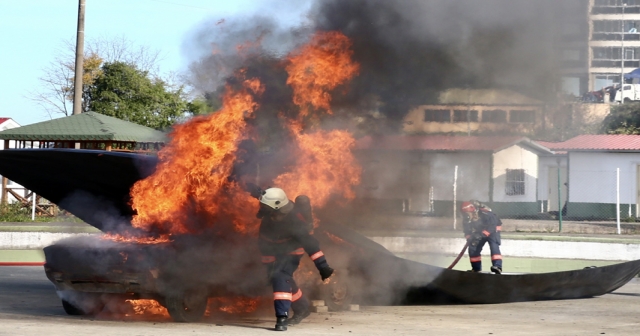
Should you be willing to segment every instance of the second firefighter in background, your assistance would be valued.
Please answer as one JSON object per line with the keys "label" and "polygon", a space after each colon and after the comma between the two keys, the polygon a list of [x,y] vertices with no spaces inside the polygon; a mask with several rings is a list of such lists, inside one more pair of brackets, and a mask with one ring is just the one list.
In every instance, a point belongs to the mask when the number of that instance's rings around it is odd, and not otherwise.
{"label": "second firefighter in background", "polygon": [[[280,331],[287,330],[287,325],[296,324],[309,315],[309,302],[293,279],[293,274],[298,267],[301,259],[306,252],[318,269],[323,282],[333,274],[334,270],[330,268],[324,254],[320,249],[319,243],[311,234],[313,223],[309,199],[305,196],[298,196],[295,203],[288,199],[284,191],[279,188],[267,188],[260,196],[260,210],[257,216],[262,219],[259,232],[259,245],[262,256],[262,261],[266,265],[273,291],[276,320],[275,330]],[[294,316],[289,319],[289,309],[293,310]]]}
{"label": "second firefighter in background", "polygon": [[463,202],[461,206],[461,210],[464,216],[463,230],[468,243],[468,251],[472,269],[471,272],[480,272],[482,269],[482,263],[481,252],[484,245],[488,243],[490,248],[492,265],[490,269],[497,274],[502,274],[502,256],[500,250],[501,239],[500,234],[502,227],[502,223],[498,216],[487,206],[477,201],[471,201],[469,202]]}

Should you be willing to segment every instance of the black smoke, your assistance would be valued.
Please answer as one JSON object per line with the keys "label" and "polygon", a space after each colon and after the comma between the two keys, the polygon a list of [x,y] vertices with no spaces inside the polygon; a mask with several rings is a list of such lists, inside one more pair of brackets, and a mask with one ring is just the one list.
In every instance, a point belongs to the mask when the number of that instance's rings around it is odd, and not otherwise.
{"label": "black smoke", "polygon": [[[186,45],[192,48],[211,51],[192,63],[190,75],[192,85],[215,105],[222,86],[237,68],[246,67],[264,81],[268,89],[263,107],[258,113],[258,123],[272,127],[274,122],[259,119],[273,120],[277,113],[295,113],[296,106],[291,105],[291,90],[284,82],[286,78],[284,67],[286,54],[307,41],[315,31],[340,31],[350,38],[353,44],[354,58],[360,65],[360,75],[333,92],[334,120],[332,126],[358,117],[360,125],[368,125],[371,132],[393,132],[399,130],[399,122],[413,106],[437,102],[439,93],[450,88],[510,89],[547,102],[553,101],[559,90],[563,65],[562,52],[568,45],[577,48],[586,46],[588,32],[586,2],[578,0],[551,1],[505,0],[407,0],[397,1],[375,0],[315,0],[305,19],[293,26],[274,17],[255,16],[226,18],[222,23],[215,20],[202,26]],[[244,46],[241,52],[236,49],[239,44]]]}

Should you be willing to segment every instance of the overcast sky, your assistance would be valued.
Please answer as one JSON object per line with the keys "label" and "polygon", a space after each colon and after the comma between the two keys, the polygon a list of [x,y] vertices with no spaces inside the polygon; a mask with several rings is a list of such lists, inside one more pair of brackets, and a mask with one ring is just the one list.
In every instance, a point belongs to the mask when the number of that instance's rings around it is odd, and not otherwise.
{"label": "overcast sky", "polygon": [[[160,70],[165,73],[184,71],[190,59],[183,42],[200,26],[216,20],[236,16],[251,16],[257,13],[290,22],[300,20],[309,4],[308,0],[152,0],[86,0],[85,40],[95,37],[105,38],[125,36],[133,42],[159,50],[161,54]],[[23,125],[49,120],[49,116],[39,105],[28,98],[29,92],[36,90],[40,84],[38,78],[43,74],[43,70],[54,58],[58,49],[62,48],[64,40],[74,40],[77,26],[78,0],[0,0],[0,117],[9,117]]]}

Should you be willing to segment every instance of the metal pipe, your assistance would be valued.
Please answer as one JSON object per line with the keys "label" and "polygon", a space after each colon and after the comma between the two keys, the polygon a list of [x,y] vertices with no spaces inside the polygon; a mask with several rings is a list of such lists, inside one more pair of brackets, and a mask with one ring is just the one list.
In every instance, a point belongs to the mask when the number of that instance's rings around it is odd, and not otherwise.
{"label": "metal pipe", "polygon": [[621,234],[620,221],[620,170],[618,167],[616,170],[616,216],[617,230],[617,234]]}
{"label": "metal pipe", "polygon": [[562,232],[562,213],[563,209],[561,199],[561,167],[559,163],[558,164],[557,173],[558,179],[557,177],[558,193],[558,206],[559,212],[558,210],[559,218],[559,232]]}
{"label": "metal pipe", "polygon": [[458,166],[456,165],[454,169],[454,173],[453,194],[453,229],[456,230],[457,222],[457,184]]}

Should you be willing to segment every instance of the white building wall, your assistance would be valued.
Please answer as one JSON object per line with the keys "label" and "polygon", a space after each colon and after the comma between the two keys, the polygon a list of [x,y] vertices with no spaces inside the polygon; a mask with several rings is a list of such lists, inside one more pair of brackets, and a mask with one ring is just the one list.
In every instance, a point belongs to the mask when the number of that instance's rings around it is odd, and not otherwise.
{"label": "white building wall", "polygon": [[453,200],[453,190],[455,166],[458,165],[457,186],[457,200],[464,200],[475,199],[486,202],[489,201],[489,187],[490,177],[491,155],[485,152],[463,153],[439,153],[430,155],[431,169],[431,186],[433,186],[434,196],[434,200]]}
{"label": "white building wall", "polygon": [[[518,145],[515,145],[493,154],[494,163],[492,177],[494,181],[493,192],[493,202],[536,202],[537,200],[538,159],[537,154]],[[525,191],[524,195],[506,195],[506,169],[525,169]]]}
{"label": "white building wall", "polygon": [[569,157],[569,202],[592,203],[616,203],[616,169],[620,167],[620,203],[625,204],[636,204],[637,168],[640,163],[640,153],[613,153],[591,152],[570,152]]}
{"label": "white building wall", "polygon": [[552,187],[557,188],[558,181],[549,181],[549,169],[557,169],[558,165],[558,159],[560,160],[561,174],[567,174],[567,156],[558,157],[544,156],[540,156],[539,159],[539,166],[538,189],[538,200],[548,200],[549,192],[549,188]]}

